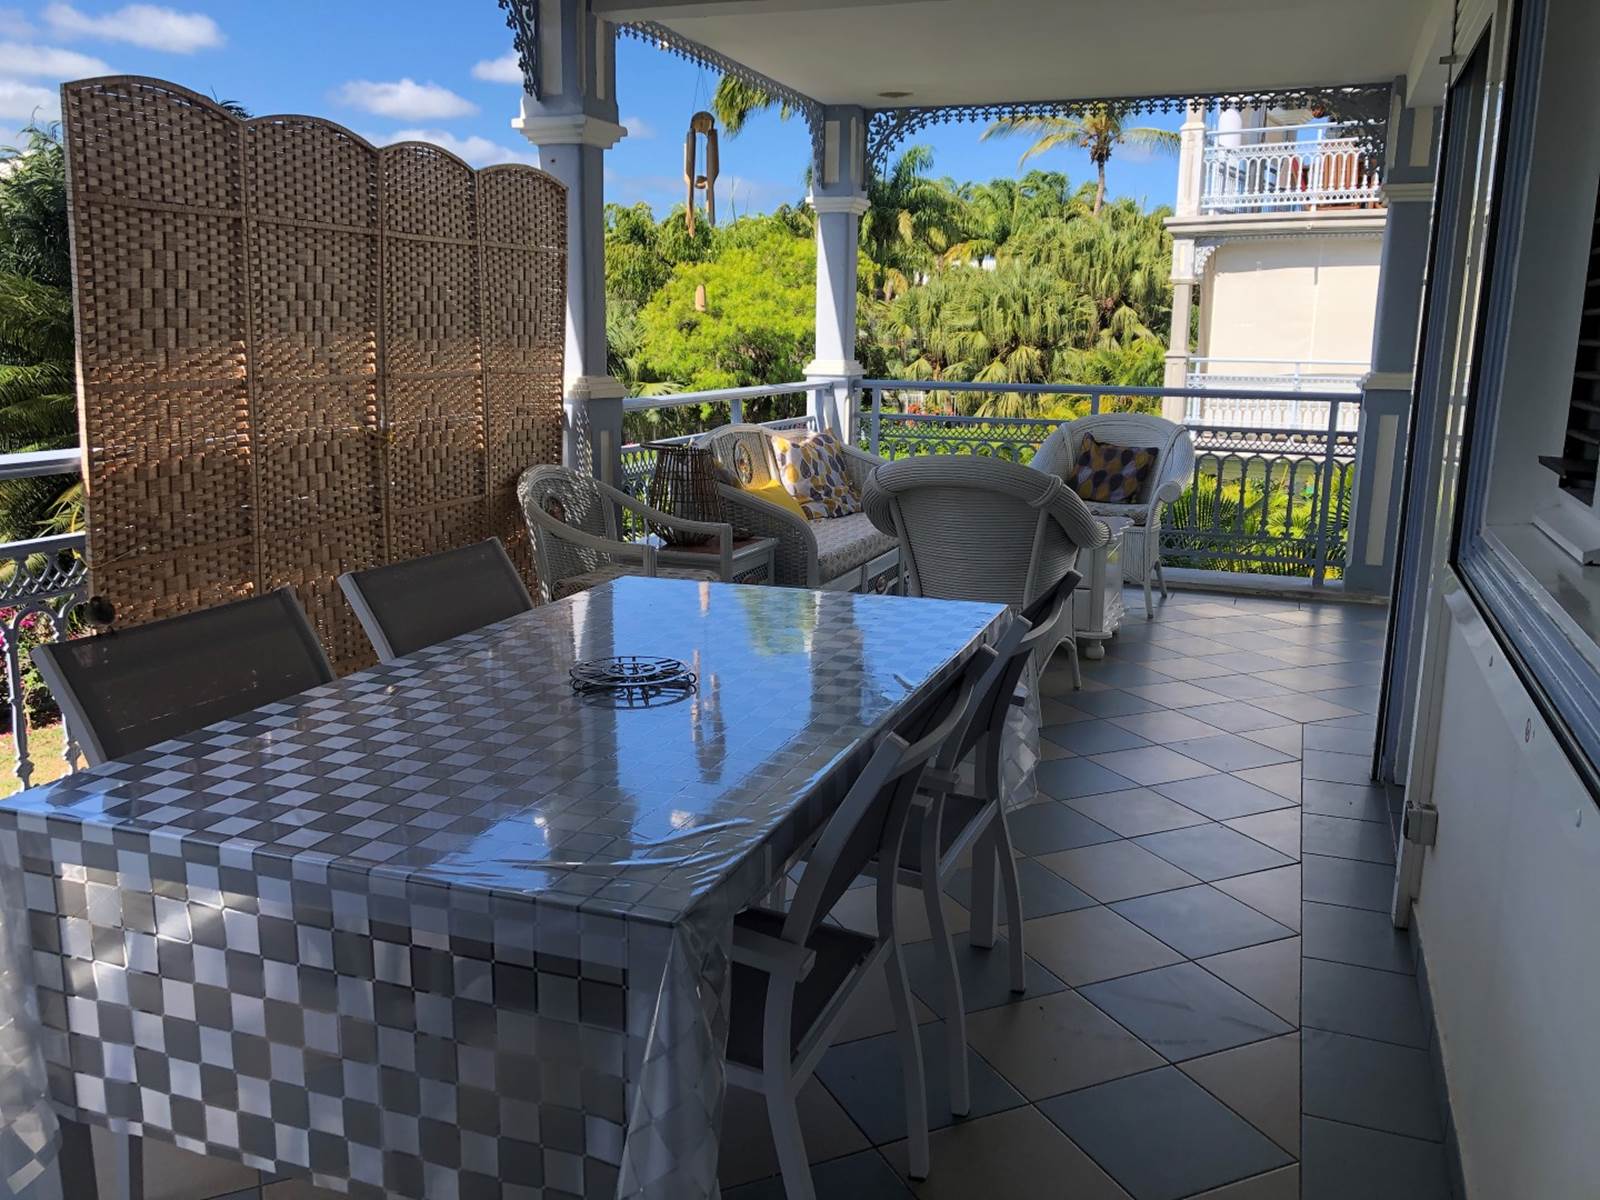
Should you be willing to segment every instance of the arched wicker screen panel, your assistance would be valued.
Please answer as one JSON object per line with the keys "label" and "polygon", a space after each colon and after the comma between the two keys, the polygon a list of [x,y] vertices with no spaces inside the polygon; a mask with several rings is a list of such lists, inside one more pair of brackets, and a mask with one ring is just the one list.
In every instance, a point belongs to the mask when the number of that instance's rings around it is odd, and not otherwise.
{"label": "arched wicker screen panel", "polygon": [[113,601],[120,623],[135,623],[293,584],[341,669],[367,662],[371,651],[334,583],[338,573],[499,535],[533,585],[533,562],[513,491],[516,476],[531,464],[559,461],[565,293],[566,192],[554,178],[528,166],[499,166],[479,172],[440,148],[413,142],[379,149],[331,122],[295,115],[241,120],[188,89],[149,78],[114,77],[64,86],[91,588]]}

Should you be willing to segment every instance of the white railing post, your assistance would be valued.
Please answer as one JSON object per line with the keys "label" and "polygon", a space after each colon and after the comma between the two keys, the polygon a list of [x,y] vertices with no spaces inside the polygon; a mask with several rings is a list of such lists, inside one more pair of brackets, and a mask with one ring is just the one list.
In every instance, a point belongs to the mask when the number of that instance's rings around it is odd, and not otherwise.
{"label": "white railing post", "polygon": [[880,456],[882,413],[882,391],[880,387],[873,386],[866,389],[871,398],[871,411],[869,431],[869,444],[870,452],[875,456]]}
{"label": "white railing post", "polygon": [[742,398],[735,397],[729,400],[730,418],[730,424],[744,424],[744,408]]}

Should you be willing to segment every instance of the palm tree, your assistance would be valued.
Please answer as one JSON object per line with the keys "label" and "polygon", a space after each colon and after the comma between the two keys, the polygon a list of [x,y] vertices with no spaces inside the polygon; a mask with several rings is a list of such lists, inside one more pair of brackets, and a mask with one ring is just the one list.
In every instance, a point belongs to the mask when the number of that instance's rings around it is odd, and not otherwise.
{"label": "palm tree", "polygon": [[1118,145],[1126,145],[1176,155],[1182,142],[1177,131],[1148,127],[1125,128],[1119,115],[1106,104],[1092,105],[1083,117],[1040,116],[999,118],[984,131],[983,139],[1028,134],[1036,139],[1019,161],[1019,166],[1033,156],[1064,146],[1073,146],[1086,150],[1097,171],[1097,184],[1091,213],[1098,215],[1104,203],[1106,191],[1106,166]]}
{"label": "palm tree", "polygon": [[741,132],[747,121],[753,114],[778,106],[781,119],[787,120],[793,113],[788,104],[757,86],[731,76],[722,76],[712,99],[712,110],[729,136],[735,136]]}
{"label": "palm tree", "polygon": [[[27,452],[72,446],[77,440],[73,326],[63,147],[57,129],[27,128],[25,146],[0,152],[0,289],[0,452]],[[39,536],[43,531],[75,528],[81,509],[81,484],[56,478],[19,480],[0,485],[0,537],[13,541]]]}
{"label": "palm tree", "polygon": [[931,149],[917,144],[906,149],[887,174],[870,179],[867,189],[869,206],[860,226],[861,247],[870,261],[873,290],[887,300],[904,293],[925,274],[937,267],[948,249],[959,237],[964,216],[962,201],[952,183],[931,178],[926,173],[934,164]]}

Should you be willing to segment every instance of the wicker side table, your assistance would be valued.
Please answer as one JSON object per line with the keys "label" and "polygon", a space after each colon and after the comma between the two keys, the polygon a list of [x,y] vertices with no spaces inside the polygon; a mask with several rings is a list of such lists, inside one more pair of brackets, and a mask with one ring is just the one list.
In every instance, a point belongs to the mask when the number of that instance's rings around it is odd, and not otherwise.
{"label": "wicker side table", "polygon": [[[772,584],[775,580],[775,555],[778,544],[776,537],[734,537],[732,544],[731,577],[726,582],[749,584]],[[712,567],[719,551],[715,544],[698,546],[661,547],[658,552],[658,562],[663,565],[683,567]]]}
{"label": "wicker side table", "polygon": [[1109,518],[1104,520],[1110,531],[1108,542],[1097,548],[1080,550],[1078,564],[1082,578],[1073,596],[1073,627],[1084,657],[1091,660],[1103,659],[1105,652],[1103,642],[1115,634],[1125,615],[1123,591],[1122,536],[1130,522],[1119,518]]}

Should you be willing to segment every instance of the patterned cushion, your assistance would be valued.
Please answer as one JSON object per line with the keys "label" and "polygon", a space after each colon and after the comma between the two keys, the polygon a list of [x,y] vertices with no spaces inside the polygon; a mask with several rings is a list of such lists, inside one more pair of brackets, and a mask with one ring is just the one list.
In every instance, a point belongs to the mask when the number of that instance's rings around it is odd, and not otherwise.
{"label": "patterned cushion", "polygon": [[743,492],[786,510],[796,517],[806,521],[810,518],[800,502],[784,487],[776,481],[768,481],[761,484],[749,484],[742,487]]}
{"label": "patterned cushion", "polygon": [[877,529],[864,511],[844,518],[813,523],[811,527],[817,546],[819,580],[826,583],[897,547],[898,539]]}
{"label": "patterned cushion", "polygon": [[1134,448],[1099,442],[1091,435],[1085,434],[1082,440],[1071,485],[1084,501],[1117,504],[1137,502],[1154,469],[1158,448]]}
{"label": "patterned cushion", "polygon": [[846,516],[861,511],[861,498],[847,470],[843,445],[833,433],[823,431],[796,442],[776,435],[772,440],[784,488],[798,501],[809,519],[816,520]]}

